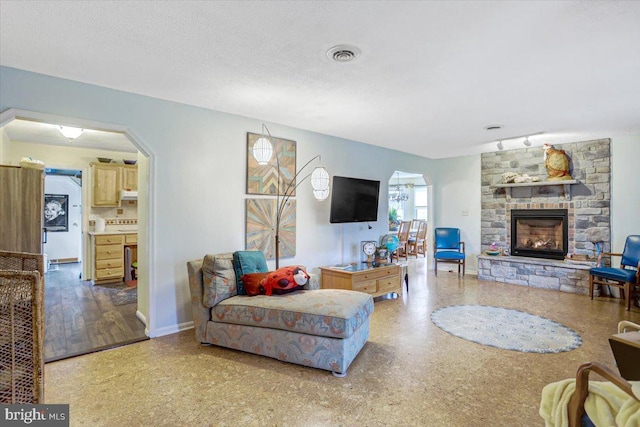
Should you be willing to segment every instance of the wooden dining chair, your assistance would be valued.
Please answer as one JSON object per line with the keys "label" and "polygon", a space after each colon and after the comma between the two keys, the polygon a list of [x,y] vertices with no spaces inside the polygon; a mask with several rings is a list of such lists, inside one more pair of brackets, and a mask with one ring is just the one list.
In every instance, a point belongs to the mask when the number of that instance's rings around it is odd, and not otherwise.
{"label": "wooden dining chair", "polygon": [[419,220],[417,231],[415,235],[410,237],[408,241],[408,254],[413,255],[417,258],[419,254],[421,254],[426,257],[426,244],[427,222],[424,220]]}
{"label": "wooden dining chair", "polygon": [[401,221],[398,233],[399,245],[396,251],[396,259],[403,257],[408,260],[408,242],[410,230],[410,226],[411,222],[409,221]]}

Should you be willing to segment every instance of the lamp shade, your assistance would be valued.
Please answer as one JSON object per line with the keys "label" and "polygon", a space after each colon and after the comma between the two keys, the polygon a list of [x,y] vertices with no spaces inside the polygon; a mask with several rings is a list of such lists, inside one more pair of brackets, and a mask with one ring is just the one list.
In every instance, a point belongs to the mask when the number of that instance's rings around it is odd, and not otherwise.
{"label": "lamp shade", "polygon": [[267,164],[271,157],[273,152],[273,148],[271,142],[265,137],[260,137],[254,144],[252,150],[253,156],[258,163],[258,164],[263,165]]}
{"label": "lamp shade", "polygon": [[319,201],[325,200],[328,197],[329,193],[329,188],[328,188],[324,190],[313,190],[314,197]]}
{"label": "lamp shade", "polygon": [[80,136],[84,131],[84,129],[72,127],[64,126],[59,126],[59,130],[63,136],[69,139],[74,139]]}
{"label": "lamp shade", "polygon": [[321,191],[328,190],[329,186],[329,175],[327,171],[324,167],[318,166],[313,171],[311,175],[311,184],[314,190]]}

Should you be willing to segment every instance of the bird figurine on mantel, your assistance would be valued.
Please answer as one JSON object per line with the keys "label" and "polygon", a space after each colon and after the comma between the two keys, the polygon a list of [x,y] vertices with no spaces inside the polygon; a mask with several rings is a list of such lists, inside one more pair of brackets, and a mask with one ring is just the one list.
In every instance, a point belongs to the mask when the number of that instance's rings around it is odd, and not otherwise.
{"label": "bird figurine on mantel", "polygon": [[547,169],[548,181],[572,180],[569,170],[569,160],[564,150],[559,150],[548,144],[544,144],[543,148],[544,150],[545,168]]}

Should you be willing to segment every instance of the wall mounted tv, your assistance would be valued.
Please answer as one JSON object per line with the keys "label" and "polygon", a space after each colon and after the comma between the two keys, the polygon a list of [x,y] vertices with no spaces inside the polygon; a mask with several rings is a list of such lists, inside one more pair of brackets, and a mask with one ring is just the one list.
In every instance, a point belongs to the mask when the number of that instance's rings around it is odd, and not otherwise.
{"label": "wall mounted tv", "polygon": [[373,222],[377,221],[380,181],[334,176],[333,179],[330,213],[330,223],[367,222]]}

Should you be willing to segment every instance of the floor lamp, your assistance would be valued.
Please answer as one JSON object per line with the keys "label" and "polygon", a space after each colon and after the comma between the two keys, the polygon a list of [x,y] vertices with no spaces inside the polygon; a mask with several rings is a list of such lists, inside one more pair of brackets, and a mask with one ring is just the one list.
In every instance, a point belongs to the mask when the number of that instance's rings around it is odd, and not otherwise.
{"label": "floor lamp", "polygon": [[[296,172],[292,180],[287,184],[282,193],[280,188],[283,181],[278,153],[276,150],[275,155],[277,170],[277,182],[275,232],[275,268],[279,269],[280,227],[280,221],[286,205],[296,188],[306,179],[310,178],[314,196],[319,201],[325,200],[329,194],[329,175],[326,169],[321,166],[316,166],[313,171],[302,178],[298,180],[299,177],[303,172],[313,161],[317,159],[321,162],[321,156],[317,155],[310,160],[301,168]],[[267,165],[274,153],[274,144],[270,141],[273,139],[266,125],[262,123],[262,132],[260,138],[257,139],[252,148],[252,154],[259,165]]]}

